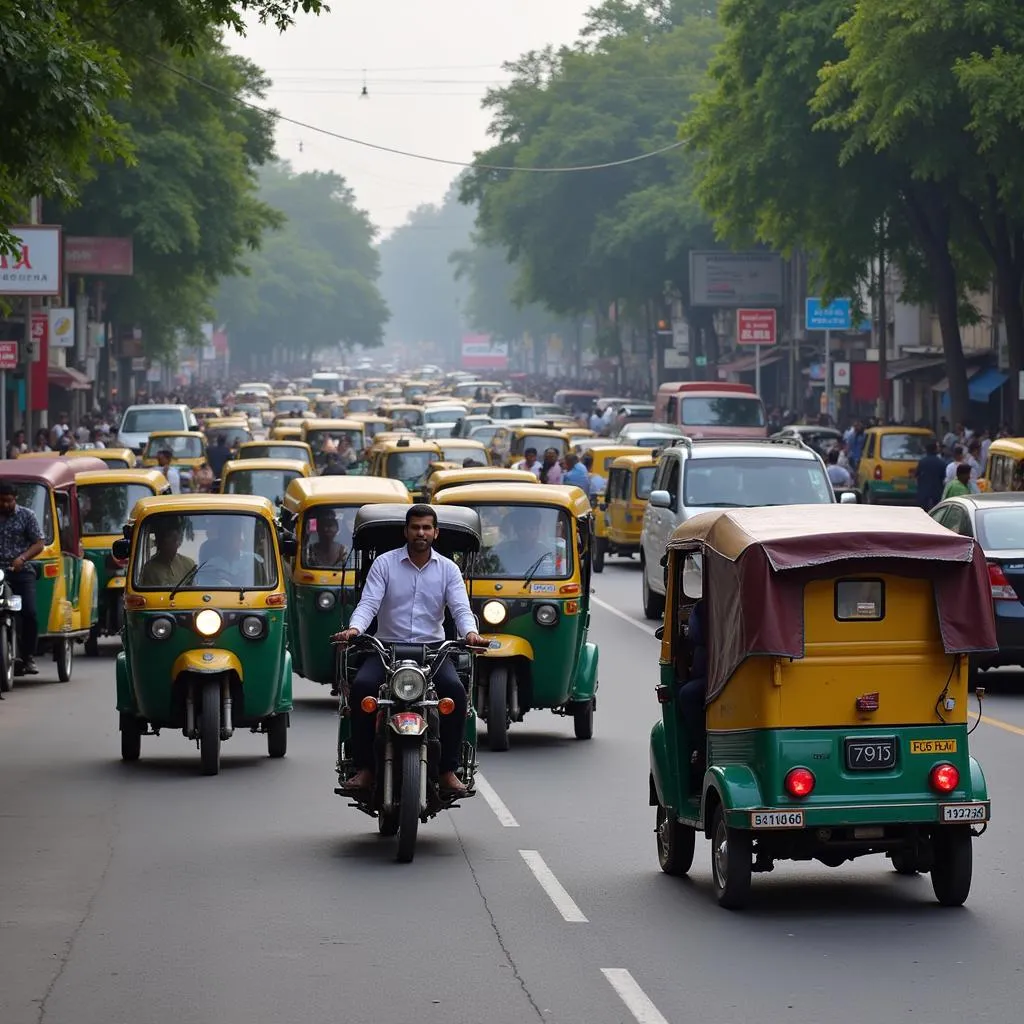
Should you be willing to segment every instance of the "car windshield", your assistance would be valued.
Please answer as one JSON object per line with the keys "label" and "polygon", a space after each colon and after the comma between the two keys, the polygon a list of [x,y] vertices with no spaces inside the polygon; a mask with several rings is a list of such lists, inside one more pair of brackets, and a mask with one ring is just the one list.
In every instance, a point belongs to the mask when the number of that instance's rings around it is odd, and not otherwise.
{"label": "car windshield", "polygon": [[277,560],[271,532],[266,521],[259,516],[237,513],[166,513],[149,516],[144,522],[134,550],[132,576],[135,588],[169,590],[179,585],[184,590],[234,589],[271,589],[277,585]]}
{"label": "car windshield", "polygon": [[535,580],[565,579],[572,574],[572,545],[566,541],[572,535],[567,513],[555,508],[532,505],[475,505],[481,520],[482,542],[481,554],[477,564],[476,575],[487,578],[505,578],[522,579],[529,575]]}
{"label": "car windshield", "polygon": [[81,522],[81,531],[84,536],[98,536],[120,534],[136,502],[144,498],[152,496],[154,492],[149,486],[131,483],[81,485],[77,488]]}
{"label": "car windshield", "polygon": [[929,435],[911,434],[882,434],[880,438],[879,459],[890,461],[910,461],[917,462],[927,454],[926,449],[927,442],[931,439]]}
{"label": "car windshield", "polygon": [[650,496],[657,467],[654,466],[640,468],[636,473],[635,492],[637,498],[643,500],[648,500]]}
{"label": "car windshield", "polygon": [[28,508],[33,511],[40,526],[44,541],[48,545],[52,543],[54,538],[51,505],[48,488],[41,484],[22,482],[14,482],[17,491],[15,504]]}
{"label": "car windshield", "polygon": [[296,398],[280,399],[276,401],[274,407],[274,414],[303,413],[308,409],[309,403],[308,399],[301,397]]}
{"label": "car windshield", "polygon": [[308,462],[308,453],[302,448],[285,445],[264,444],[240,449],[239,458],[246,459],[257,458],[288,459],[297,461]]}
{"label": "car windshield", "polygon": [[280,469],[262,469],[256,470],[240,469],[230,473],[225,480],[224,493],[255,495],[268,498],[272,503],[280,504],[290,482],[300,475],[297,471]]}
{"label": "car windshield", "polygon": [[1020,505],[979,510],[976,517],[978,539],[983,549],[987,552],[991,551],[1024,550],[1024,502]]}
{"label": "car windshield", "polygon": [[465,416],[467,412],[465,408],[438,407],[440,408],[429,408],[424,411],[423,418],[425,424],[438,423],[453,423]]}
{"label": "car windshield", "polygon": [[137,409],[127,411],[120,428],[122,433],[149,433],[162,430],[180,430],[186,428],[185,419],[181,411],[177,409],[153,409]]}
{"label": "car windshield", "polygon": [[765,425],[764,410],[759,398],[752,395],[748,397],[692,397],[682,399],[682,423],[687,426],[754,427],[761,427]]}
{"label": "car windshield", "polygon": [[303,518],[301,530],[302,544],[302,565],[307,568],[340,568],[344,566],[351,547],[353,526],[359,506],[327,505],[313,508],[306,512]]}
{"label": "car windshield", "polygon": [[686,460],[683,504],[688,508],[748,507],[775,505],[834,503],[833,493],[824,469],[817,458],[792,459],[764,457],[730,457]]}
{"label": "car windshield", "polygon": [[155,458],[159,451],[168,450],[172,453],[172,459],[192,459],[204,457],[202,438],[177,435],[157,435],[150,438],[144,453],[145,457]]}
{"label": "car windshield", "polygon": [[439,456],[431,451],[392,453],[388,458],[386,475],[390,478],[400,480],[409,488],[414,488],[422,484],[432,462],[439,461]]}

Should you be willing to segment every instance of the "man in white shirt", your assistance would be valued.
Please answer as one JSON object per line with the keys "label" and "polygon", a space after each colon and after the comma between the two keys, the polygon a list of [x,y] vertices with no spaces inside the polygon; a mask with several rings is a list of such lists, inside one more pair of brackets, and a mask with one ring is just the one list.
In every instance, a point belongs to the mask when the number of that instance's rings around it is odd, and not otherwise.
{"label": "man in white shirt", "polygon": [[518,470],[525,470],[531,472],[539,478],[541,468],[541,464],[537,457],[537,449],[532,447],[525,450],[523,459],[515,463],[512,468]]}
{"label": "man in white shirt", "polygon": [[[416,504],[408,509],[405,528],[406,546],[379,555],[370,567],[360,600],[352,614],[349,627],[331,638],[344,644],[368,629],[376,617],[378,639],[383,642],[438,644],[444,639],[444,608],[450,609],[459,635],[471,646],[482,646],[461,572],[454,562],[432,550],[438,533],[436,513],[429,505]],[[361,700],[367,696],[376,696],[384,680],[384,667],[379,657],[371,655],[358,670],[349,695],[353,760],[358,772],[341,786],[347,792],[372,791],[374,784],[374,732],[376,715],[361,711]],[[439,787],[443,796],[463,796],[468,791],[454,772],[460,763],[467,707],[467,693],[450,660],[446,660],[432,679],[439,699],[448,697],[455,701],[455,713],[440,717]]]}
{"label": "man in white shirt", "polygon": [[173,456],[171,450],[163,449],[157,452],[158,467],[168,481],[170,488],[172,494],[181,494],[181,487],[180,474],[177,468],[172,465],[172,460]]}

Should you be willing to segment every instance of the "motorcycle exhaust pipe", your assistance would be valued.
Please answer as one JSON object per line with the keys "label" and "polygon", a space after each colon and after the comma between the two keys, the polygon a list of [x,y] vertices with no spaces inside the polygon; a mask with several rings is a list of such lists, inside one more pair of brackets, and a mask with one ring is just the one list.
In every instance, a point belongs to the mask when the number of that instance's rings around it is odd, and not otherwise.
{"label": "motorcycle exhaust pipe", "polygon": [[388,739],[385,746],[384,767],[383,796],[383,807],[385,811],[390,813],[393,809],[394,805],[393,790],[393,763],[394,749],[392,741]]}
{"label": "motorcycle exhaust pipe", "polygon": [[222,740],[227,740],[233,735],[232,709],[232,699],[230,689],[230,682],[228,678],[223,678],[221,685],[221,726],[220,735]]}

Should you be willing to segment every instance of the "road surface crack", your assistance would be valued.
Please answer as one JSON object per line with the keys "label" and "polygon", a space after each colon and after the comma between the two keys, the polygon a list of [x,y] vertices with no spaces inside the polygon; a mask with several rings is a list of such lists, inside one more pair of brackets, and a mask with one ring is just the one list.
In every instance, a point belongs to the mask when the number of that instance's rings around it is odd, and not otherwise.
{"label": "road surface crack", "polygon": [[493,913],[457,826],[453,820],[451,823],[464,858],[499,946],[512,972],[514,978],[522,990],[528,1002],[539,1020],[544,1021],[545,1016],[529,989],[510,951],[506,945]]}

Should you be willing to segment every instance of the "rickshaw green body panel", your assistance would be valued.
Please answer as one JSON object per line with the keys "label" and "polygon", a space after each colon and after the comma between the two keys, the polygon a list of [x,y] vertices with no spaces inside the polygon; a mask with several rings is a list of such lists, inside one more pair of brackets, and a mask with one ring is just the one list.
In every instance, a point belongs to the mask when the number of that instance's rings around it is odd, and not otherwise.
{"label": "rickshaw green body panel", "polygon": [[346,627],[357,602],[350,588],[346,588],[345,603],[341,606],[337,602],[327,609],[320,608],[317,603],[320,593],[329,592],[338,597],[339,587],[289,581],[289,607],[288,630],[295,671],[306,679],[322,684],[334,685],[336,649],[330,642],[331,635]]}

